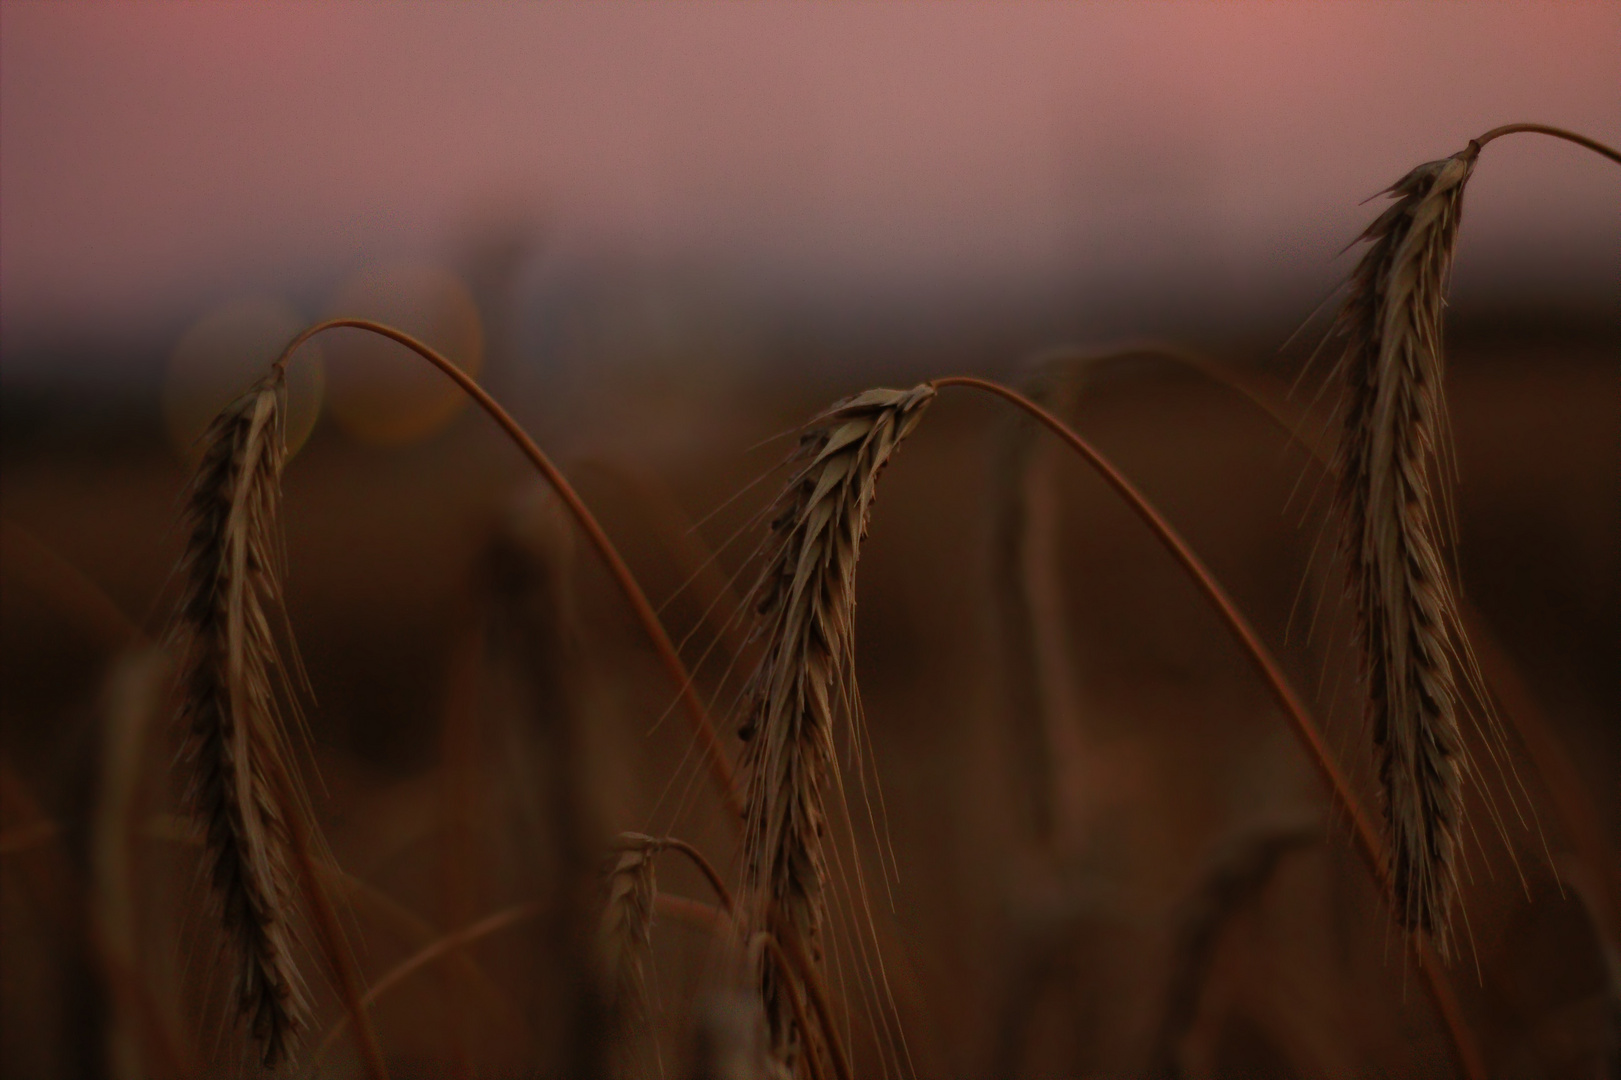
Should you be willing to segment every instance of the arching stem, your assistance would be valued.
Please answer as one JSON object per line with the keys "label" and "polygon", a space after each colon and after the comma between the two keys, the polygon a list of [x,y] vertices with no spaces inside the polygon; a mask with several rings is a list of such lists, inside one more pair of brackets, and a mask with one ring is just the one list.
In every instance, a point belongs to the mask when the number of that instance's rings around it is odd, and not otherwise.
{"label": "arching stem", "polygon": [[742,803],[728,758],[701,702],[692,680],[640,585],[610,539],[568,481],[518,423],[474,379],[428,345],[388,325],[360,318],[334,318],[309,327],[292,340],[273,366],[283,369],[298,348],[316,335],[331,329],[350,328],[371,332],[401,344],[438,368],[472,398],[505,432],[557,493],[604,562],[633,610],[678,691],[693,730],[701,746],[713,779],[736,824],[742,824]]}
{"label": "arching stem", "polygon": [[[997,396],[1028,413],[1081,455],[1138,515],[1185,570],[1224,621],[1256,668],[1334,797],[1351,821],[1357,848],[1387,897],[1391,894],[1386,861],[1381,840],[1357,802],[1346,779],[1274,658],[1222,587],[1167,521],[1105,457],[1055,416],[1016,391],[991,381],[970,376],[953,376],[932,381],[934,388],[963,387]],[[1442,1018],[1465,1074],[1483,1080],[1487,1073],[1476,1041],[1463,1023],[1461,1011],[1428,944],[1415,936],[1411,941],[1432,998]]]}
{"label": "arching stem", "polygon": [[730,915],[735,912],[733,897],[720,875],[710,862],[698,849],[688,842],[675,837],[665,837],[660,842],[661,846],[681,853],[702,873],[717,895],[725,911]]}
{"label": "arching stem", "polygon": [[[362,1003],[369,1007],[396,986],[430,963],[454,953],[490,935],[536,917],[545,911],[540,903],[526,903],[499,911],[457,931],[444,935],[429,943],[387,972],[369,987],[361,998]],[[350,1017],[341,1015],[327,1031],[311,1058],[311,1067],[319,1062],[343,1031]]]}
{"label": "arching stem", "polygon": [[1590,150],[1621,165],[1621,152],[1584,135],[1554,126],[1527,122],[1499,126],[1470,141],[1469,148],[1472,156],[1477,155],[1486,144],[1502,136],[1520,133],[1534,133],[1546,135],[1566,141]]}

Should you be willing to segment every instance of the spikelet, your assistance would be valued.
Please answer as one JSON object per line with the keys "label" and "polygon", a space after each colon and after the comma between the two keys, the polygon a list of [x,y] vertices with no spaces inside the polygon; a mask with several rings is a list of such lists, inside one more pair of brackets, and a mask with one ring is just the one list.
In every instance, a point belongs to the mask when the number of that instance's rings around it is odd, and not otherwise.
{"label": "spikelet", "polygon": [[1369,245],[1354,270],[1335,331],[1344,339],[1345,412],[1338,461],[1337,504],[1366,682],[1368,715],[1378,752],[1391,850],[1391,878],[1396,908],[1405,927],[1431,935],[1444,955],[1449,947],[1449,910],[1456,887],[1455,853],[1461,826],[1457,656],[1464,643],[1455,598],[1442,557],[1443,520],[1432,484],[1446,429],[1441,320],[1463,192],[1475,160],[1474,149],[1414,168],[1387,192],[1395,201],[1361,236]]}
{"label": "spikelet", "polygon": [[288,921],[295,904],[289,816],[303,807],[286,805],[278,793],[297,791],[277,694],[284,673],[267,612],[280,603],[279,487],[284,456],[285,384],[278,369],[221,413],[205,433],[203,455],[190,487],[185,516],[190,532],[182,566],[184,581],[177,630],[183,661],[181,673],[182,720],[187,730],[188,798],[206,833],[213,901],[234,955],[237,1005],[267,1067],[286,1059],[308,1013],[306,990],[293,958],[294,933]]}
{"label": "spikelet", "polygon": [[[936,392],[927,384],[907,390],[873,389],[838,404],[811,423],[790,463],[792,474],[777,502],[760,578],[751,594],[764,651],[743,695],[740,735],[748,741],[744,756],[748,777],[743,855],[744,895],[741,904],[748,931],[796,936],[814,962],[820,963],[820,937],[825,911],[827,797],[837,786],[834,726],[840,703],[852,697],[855,574],[879,475],[900,442],[912,431]],[[792,1062],[797,1044],[790,1003],[779,980],[791,977],[764,961],[761,989],[777,1059]]]}

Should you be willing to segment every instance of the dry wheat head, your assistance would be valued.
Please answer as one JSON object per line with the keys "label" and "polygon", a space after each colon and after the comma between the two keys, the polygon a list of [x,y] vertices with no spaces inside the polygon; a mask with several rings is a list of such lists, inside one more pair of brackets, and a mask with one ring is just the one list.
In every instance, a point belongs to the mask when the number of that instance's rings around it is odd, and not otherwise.
{"label": "dry wheat head", "polygon": [[280,603],[279,487],[285,450],[283,431],[285,387],[278,370],[220,413],[204,436],[204,453],[191,484],[185,514],[189,535],[182,566],[184,582],[176,635],[182,651],[182,720],[186,728],[189,802],[206,830],[213,900],[235,954],[237,1004],[268,1067],[286,1058],[307,1015],[306,991],[293,957],[294,932],[288,920],[294,908],[288,817],[303,807],[285,805],[276,792],[297,790],[277,693],[285,679],[268,613]]}
{"label": "dry wheat head", "polygon": [[1337,499],[1367,691],[1368,714],[1378,752],[1391,850],[1391,878],[1397,912],[1405,926],[1432,935],[1444,954],[1448,946],[1450,905],[1456,886],[1455,850],[1461,828],[1457,657],[1464,644],[1454,594],[1442,555],[1443,519],[1434,487],[1447,426],[1443,392],[1442,313],[1465,183],[1474,167],[1473,151],[1416,167],[1387,192],[1395,201],[1361,236],[1369,244],[1354,270],[1336,329],[1343,339],[1344,415],[1338,462]]}
{"label": "dry wheat head", "polygon": [[[791,476],[776,504],[761,575],[750,597],[760,619],[756,633],[764,649],[743,697],[740,733],[748,742],[742,914],[751,929],[798,936],[808,955],[820,961],[819,940],[825,913],[827,798],[837,787],[834,723],[841,704],[853,700],[852,674],[856,567],[880,473],[900,442],[914,429],[935,392],[929,385],[906,390],[873,389],[838,404],[811,422],[790,462]],[[778,980],[790,977],[767,962],[761,974],[763,997],[778,1057],[791,1060],[795,1043],[790,1008]]]}

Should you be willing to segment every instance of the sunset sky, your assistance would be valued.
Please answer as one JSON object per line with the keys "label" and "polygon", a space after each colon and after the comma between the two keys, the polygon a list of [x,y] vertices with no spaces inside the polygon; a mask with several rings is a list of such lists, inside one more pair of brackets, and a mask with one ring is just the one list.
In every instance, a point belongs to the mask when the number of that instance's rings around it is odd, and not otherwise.
{"label": "sunset sky", "polygon": [[[1502,122],[1534,118],[1621,143],[1621,4],[1503,5],[568,5],[40,5],[7,1],[0,14],[0,317],[8,347],[68,325],[148,329],[242,290],[276,290],[402,256],[442,251],[487,218],[532,220],[559,265],[600,257],[711,262],[811,293],[920,297],[1048,280],[1209,281],[1217,292],[1247,283],[1315,297],[1345,268],[1332,259],[1371,214],[1360,202],[1418,162],[1458,150],[1470,136]],[[1621,290],[1621,169],[1561,144],[1523,137],[1493,146],[1470,189],[1459,288],[1486,288],[1505,275],[1523,288]]]}

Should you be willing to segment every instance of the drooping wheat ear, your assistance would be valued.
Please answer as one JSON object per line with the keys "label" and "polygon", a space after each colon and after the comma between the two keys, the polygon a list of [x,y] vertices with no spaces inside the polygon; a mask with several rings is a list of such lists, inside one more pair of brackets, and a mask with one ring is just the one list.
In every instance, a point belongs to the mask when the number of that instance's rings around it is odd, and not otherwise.
{"label": "drooping wheat ear", "polygon": [[[740,734],[747,740],[742,917],[749,932],[766,931],[820,963],[819,940],[825,912],[827,798],[838,786],[833,726],[841,705],[854,699],[853,650],[856,567],[880,472],[936,394],[924,384],[909,390],[872,389],[834,406],[811,422],[790,462],[791,476],[776,504],[761,575],[750,598],[761,619],[757,633],[764,650],[743,696]],[[778,1060],[792,1062],[796,1041],[790,1003],[781,983],[791,975],[766,959],[761,972],[762,995]]]}
{"label": "drooping wheat ear", "polygon": [[204,436],[204,454],[191,484],[185,514],[190,533],[183,563],[184,582],[177,629],[182,651],[182,721],[186,725],[189,801],[207,833],[213,901],[235,954],[237,1005],[268,1067],[284,1060],[307,1017],[307,993],[293,956],[294,932],[288,921],[295,897],[290,816],[303,811],[277,797],[278,790],[296,791],[276,685],[285,678],[268,612],[280,603],[279,488],[285,448],[283,430],[285,384],[277,370],[219,415]]}
{"label": "drooping wheat ear", "polygon": [[1337,502],[1367,691],[1367,710],[1378,752],[1391,852],[1390,870],[1397,914],[1406,927],[1432,935],[1444,956],[1449,945],[1449,909],[1456,887],[1455,853],[1461,825],[1457,658],[1465,647],[1456,600],[1442,557],[1443,517],[1433,484],[1447,429],[1443,389],[1442,313],[1464,190],[1477,149],[1416,167],[1387,192],[1396,200],[1361,236],[1369,245],[1354,270],[1336,329],[1343,338],[1344,417],[1338,457]]}

